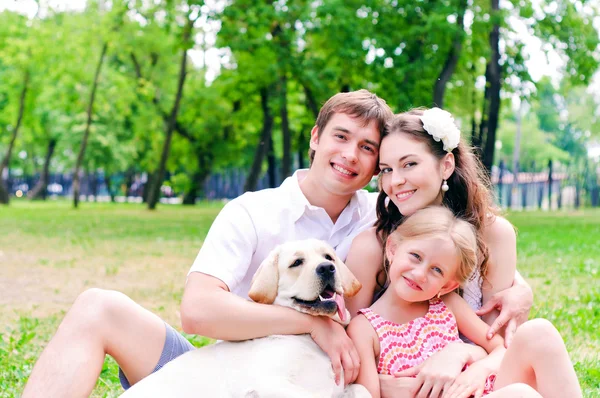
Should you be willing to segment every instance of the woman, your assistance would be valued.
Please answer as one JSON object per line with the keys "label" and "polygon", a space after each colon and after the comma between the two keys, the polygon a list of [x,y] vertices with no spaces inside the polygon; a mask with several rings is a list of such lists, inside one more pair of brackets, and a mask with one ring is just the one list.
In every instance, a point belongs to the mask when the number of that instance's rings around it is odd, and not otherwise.
{"label": "woman", "polygon": [[[451,114],[438,108],[426,110],[417,109],[394,116],[382,136],[379,167],[381,171],[379,178],[380,193],[377,204],[378,221],[374,227],[358,235],[353,242],[346,263],[363,285],[359,294],[346,303],[353,316],[358,309],[368,307],[385,288],[387,281],[387,266],[383,258],[383,247],[388,235],[406,218],[418,210],[431,205],[443,205],[451,209],[454,214],[470,222],[477,230],[479,255],[483,260],[475,273],[463,288],[463,296],[473,309],[485,314],[483,320],[493,326],[488,333],[488,339],[507,322],[505,337],[508,345],[517,325],[525,320],[531,304],[531,291],[519,275],[515,280],[516,262],[516,237],[514,229],[507,220],[497,215],[489,188],[489,182],[477,158],[461,139]],[[440,391],[440,387],[451,382],[473,355],[469,350],[480,349],[469,345],[449,346],[416,368],[402,373],[402,376],[419,376],[411,379],[381,379],[382,397],[386,396],[386,390],[397,392],[397,385],[418,390],[418,396],[428,396],[430,391]],[[496,306],[501,306],[504,312],[501,319],[494,323],[499,314]]]}

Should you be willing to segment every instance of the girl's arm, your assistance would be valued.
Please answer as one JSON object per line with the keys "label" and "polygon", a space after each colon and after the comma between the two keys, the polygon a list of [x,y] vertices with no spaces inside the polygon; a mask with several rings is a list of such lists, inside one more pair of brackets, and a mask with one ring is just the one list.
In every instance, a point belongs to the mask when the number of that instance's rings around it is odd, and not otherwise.
{"label": "girl's arm", "polygon": [[465,300],[456,293],[449,293],[442,298],[444,302],[452,312],[456,319],[459,331],[470,340],[477,345],[485,349],[489,355],[477,362],[484,362],[489,367],[490,373],[498,369],[505,351],[503,338],[497,334],[490,339],[487,338],[488,325],[477,316]]}
{"label": "girl's arm", "polygon": [[358,377],[355,383],[363,385],[370,393],[373,398],[380,398],[380,389],[376,359],[379,354],[379,343],[377,335],[368,320],[362,315],[358,315],[353,318],[347,328],[347,332],[354,343],[360,358],[360,365]]}
{"label": "girl's arm", "polygon": [[346,298],[346,306],[352,317],[356,316],[358,310],[369,307],[372,303],[375,290],[377,286],[376,279],[383,262],[383,250],[375,231],[375,227],[364,231],[354,238],[345,262],[346,265],[363,286],[360,290],[353,298]]}
{"label": "girl's arm", "polygon": [[444,389],[444,396],[455,398],[472,396],[481,397],[485,388],[486,382],[490,374],[495,373],[499,370],[505,351],[502,336],[496,335],[489,339],[486,336],[488,326],[475,314],[467,303],[457,293],[451,293],[443,297],[444,301],[456,318],[459,331],[476,344],[481,345],[490,355],[470,365],[465,371],[461,373],[451,385]]}

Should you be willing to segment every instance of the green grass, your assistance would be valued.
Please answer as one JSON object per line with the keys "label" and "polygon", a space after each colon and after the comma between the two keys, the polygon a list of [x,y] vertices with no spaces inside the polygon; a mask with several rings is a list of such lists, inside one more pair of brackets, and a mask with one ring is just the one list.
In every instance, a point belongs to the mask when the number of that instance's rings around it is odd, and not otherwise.
{"label": "green grass", "polygon": [[[204,203],[194,207],[162,206],[154,213],[137,204],[100,204],[82,203],[79,211],[72,210],[69,202],[32,203],[14,200],[10,206],[0,208],[0,388],[0,397],[18,397],[34,363],[73,301],[82,290],[94,286],[120,290],[160,316],[176,328],[180,328],[178,310],[186,274],[212,222],[222,205],[218,203]],[[523,275],[534,287],[535,301],[531,316],[547,318],[552,321],[563,335],[572,358],[586,397],[600,397],[600,339],[596,329],[600,322],[600,210],[588,210],[574,213],[558,212],[553,213],[531,212],[509,214],[509,218],[518,228],[519,268]],[[116,396],[121,392],[115,362],[108,357],[93,395],[102,398]],[[189,336],[196,346],[206,344],[206,340],[196,336]]]}

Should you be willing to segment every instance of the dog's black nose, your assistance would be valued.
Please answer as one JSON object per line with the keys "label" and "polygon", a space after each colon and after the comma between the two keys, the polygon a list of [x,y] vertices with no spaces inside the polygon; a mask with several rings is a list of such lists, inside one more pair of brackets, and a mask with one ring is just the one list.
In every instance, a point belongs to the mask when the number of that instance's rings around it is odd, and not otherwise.
{"label": "dog's black nose", "polygon": [[320,276],[324,278],[333,276],[335,273],[335,265],[329,262],[325,262],[318,265],[316,269],[316,273]]}

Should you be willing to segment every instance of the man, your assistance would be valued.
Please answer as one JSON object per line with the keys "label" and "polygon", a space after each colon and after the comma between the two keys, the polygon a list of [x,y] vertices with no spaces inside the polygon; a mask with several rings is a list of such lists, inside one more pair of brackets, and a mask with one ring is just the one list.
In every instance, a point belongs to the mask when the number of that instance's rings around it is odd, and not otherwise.
{"label": "man", "polygon": [[[356,379],[359,364],[357,352],[342,326],[326,318],[309,316],[288,308],[254,303],[246,299],[251,279],[259,264],[276,245],[292,239],[319,238],[329,242],[341,258],[345,259],[353,237],[375,222],[375,196],[361,190],[376,173],[380,133],[393,113],[384,101],[365,89],[354,92],[336,94],[325,103],[311,132],[310,146],[311,168],[297,172],[278,188],[245,194],[227,204],[215,220],[188,276],[181,307],[182,324],[185,332],[227,340],[242,340],[276,334],[299,334],[310,333],[314,340],[329,356],[338,381],[343,367],[346,383]],[[35,365],[22,397],[68,397],[89,396],[99,376],[106,354],[111,355],[121,367],[121,381],[125,388],[148,375],[179,355],[193,348],[183,337],[158,317],[119,292],[90,289],[79,296]]]}

